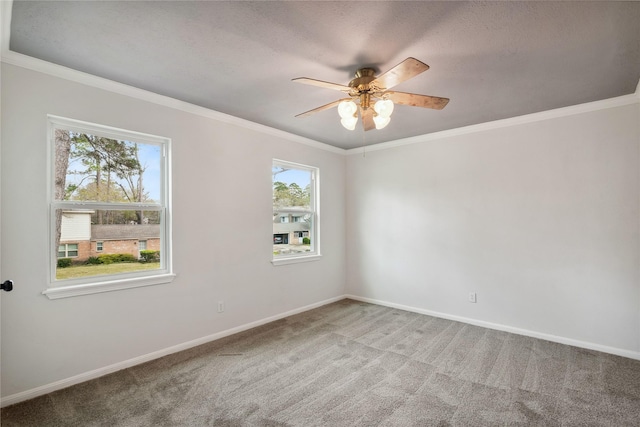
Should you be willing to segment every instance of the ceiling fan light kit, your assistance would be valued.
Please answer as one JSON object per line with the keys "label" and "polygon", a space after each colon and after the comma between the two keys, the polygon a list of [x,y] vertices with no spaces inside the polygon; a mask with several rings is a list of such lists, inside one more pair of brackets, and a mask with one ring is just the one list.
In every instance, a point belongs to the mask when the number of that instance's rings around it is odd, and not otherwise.
{"label": "ceiling fan light kit", "polygon": [[346,129],[350,130],[354,130],[358,120],[358,114],[357,116],[358,108],[356,103],[351,100],[342,100],[338,105],[338,112],[341,119],[341,123]]}
{"label": "ceiling fan light kit", "polygon": [[357,117],[352,117],[350,118],[345,118],[341,119],[341,124],[348,130],[354,130],[356,126],[358,119]]}
{"label": "ceiling fan light kit", "polygon": [[374,110],[376,114],[373,118],[375,125],[376,129],[381,129],[387,126],[390,122],[390,117],[394,109],[394,105],[392,101],[388,99],[381,99],[376,102],[374,106]]}
{"label": "ceiling fan light kit", "polygon": [[[337,106],[342,125],[349,130],[354,130],[358,119],[358,112],[362,120],[365,132],[374,128],[382,129],[388,125],[394,109],[394,103],[440,110],[446,106],[450,99],[445,98],[409,93],[390,91],[390,88],[419,74],[429,69],[429,66],[414,58],[410,57],[378,77],[375,76],[375,70],[368,68],[362,68],[356,71],[355,77],[347,86],[303,77],[292,80],[297,82],[341,91],[350,97],[341,99],[300,114],[295,117],[303,117]],[[374,99],[373,107],[370,105]]]}
{"label": "ceiling fan light kit", "polygon": [[[338,113],[341,118],[341,123],[347,130],[354,130],[358,119],[358,106],[353,100],[343,100],[338,105]],[[376,102],[373,108],[375,113],[373,119],[376,129],[381,129],[387,126],[390,122],[390,116],[393,111],[394,105],[392,101],[381,99]]]}
{"label": "ceiling fan light kit", "polygon": [[341,118],[347,118],[352,117],[357,115],[358,108],[355,102],[351,100],[342,100],[338,105],[338,112]]}
{"label": "ceiling fan light kit", "polygon": [[386,117],[374,116],[373,118],[376,129],[380,130],[387,126],[390,122],[390,117]]}

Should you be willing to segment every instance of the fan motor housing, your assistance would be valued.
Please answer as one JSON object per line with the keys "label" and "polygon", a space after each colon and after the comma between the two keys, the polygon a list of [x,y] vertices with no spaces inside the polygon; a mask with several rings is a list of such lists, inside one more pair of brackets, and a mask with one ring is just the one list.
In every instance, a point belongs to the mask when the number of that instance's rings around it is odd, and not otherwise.
{"label": "fan motor housing", "polygon": [[354,79],[350,81],[349,86],[357,91],[361,94],[363,92],[367,92],[371,90],[370,83],[376,79],[375,74],[375,70],[371,68],[361,68],[356,71]]}

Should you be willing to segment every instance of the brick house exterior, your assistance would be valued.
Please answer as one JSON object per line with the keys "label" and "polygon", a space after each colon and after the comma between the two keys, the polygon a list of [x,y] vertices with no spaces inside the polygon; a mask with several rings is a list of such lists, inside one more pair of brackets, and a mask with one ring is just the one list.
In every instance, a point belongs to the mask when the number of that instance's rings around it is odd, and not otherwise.
{"label": "brick house exterior", "polygon": [[[115,224],[113,225],[92,225],[91,230],[90,253],[88,256],[97,256],[104,253],[124,253],[131,254],[138,258],[140,250],[160,250],[160,224]],[[98,250],[98,243],[102,243],[102,251]]]}
{"label": "brick house exterior", "polygon": [[91,224],[91,215],[94,211],[65,211],[62,216],[60,246],[58,254],[59,258],[71,258],[75,261],[85,261],[90,257],[94,257],[104,254],[130,254],[139,259],[141,250],[160,250],[160,224],[115,224],[101,225]]}

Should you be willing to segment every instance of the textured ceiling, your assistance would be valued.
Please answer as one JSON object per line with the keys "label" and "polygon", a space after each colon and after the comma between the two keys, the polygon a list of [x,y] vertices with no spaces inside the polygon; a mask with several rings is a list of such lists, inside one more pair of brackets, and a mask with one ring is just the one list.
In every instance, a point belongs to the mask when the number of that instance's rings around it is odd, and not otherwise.
{"label": "textured ceiling", "polygon": [[[633,93],[640,78],[640,2],[631,2],[263,2],[187,2],[15,1],[12,8],[10,50],[164,95],[343,148],[350,148],[393,140]],[[335,108],[302,119],[293,116],[342,97],[340,92],[290,82],[293,77],[308,77],[347,85],[355,70],[366,65],[384,72],[411,55],[430,65],[431,69],[393,89],[451,98],[449,105],[441,111],[397,105],[389,127],[364,133],[359,125],[354,132],[342,128]]]}

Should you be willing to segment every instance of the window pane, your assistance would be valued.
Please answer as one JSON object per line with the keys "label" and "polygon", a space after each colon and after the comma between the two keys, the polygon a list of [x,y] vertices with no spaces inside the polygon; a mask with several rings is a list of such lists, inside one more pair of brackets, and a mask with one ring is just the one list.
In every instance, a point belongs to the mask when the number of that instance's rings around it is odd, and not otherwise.
{"label": "window pane", "polygon": [[78,244],[68,244],[67,247],[67,256],[70,257],[77,257],[78,255]]}
{"label": "window pane", "polygon": [[311,169],[291,167],[285,162],[280,163],[275,161],[272,169],[273,185],[273,257],[297,255],[315,251],[312,240],[314,225],[314,199],[313,174]]}
{"label": "window pane", "polygon": [[[56,279],[60,280],[93,276],[117,274],[149,270],[160,269],[160,256],[141,258],[140,251],[145,249],[159,252],[161,247],[161,212],[156,210],[133,211],[129,210],[116,210],[58,209],[56,213],[60,220],[60,231],[58,256],[73,258],[73,264],[69,266],[56,266]],[[94,247],[93,241],[97,242]]]}
{"label": "window pane", "polygon": [[55,129],[55,181],[65,185],[56,185],[55,200],[103,202],[114,203],[160,202],[161,182],[161,149],[159,145],[112,139],[88,133],[83,133],[62,129]]}
{"label": "window pane", "polygon": [[273,184],[273,191],[274,209],[290,208],[294,207],[298,209],[307,211],[311,209],[310,203],[311,199],[311,171],[296,169],[288,169],[283,167],[275,166],[272,168]]}

